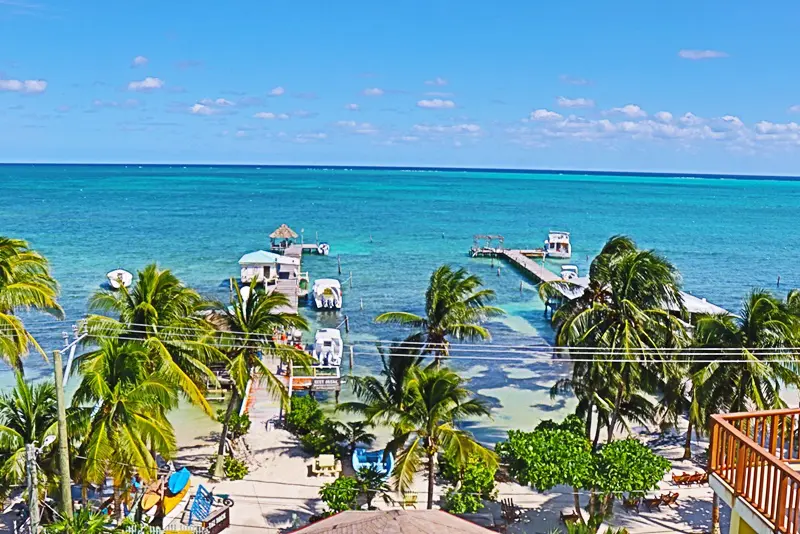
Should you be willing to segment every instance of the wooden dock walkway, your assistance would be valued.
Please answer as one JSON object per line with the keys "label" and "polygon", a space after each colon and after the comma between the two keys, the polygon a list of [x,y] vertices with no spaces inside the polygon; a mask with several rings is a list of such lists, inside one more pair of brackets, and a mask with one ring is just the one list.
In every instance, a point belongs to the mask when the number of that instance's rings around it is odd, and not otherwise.
{"label": "wooden dock walkway", "polygon": [[523,251],[515,249],[503,249],[500,255],[523,271],[536,279],[540,282],[547,282],[562,281],[561,277],[548,269],[541,263],[537,263],[535,260],[524,255]]}

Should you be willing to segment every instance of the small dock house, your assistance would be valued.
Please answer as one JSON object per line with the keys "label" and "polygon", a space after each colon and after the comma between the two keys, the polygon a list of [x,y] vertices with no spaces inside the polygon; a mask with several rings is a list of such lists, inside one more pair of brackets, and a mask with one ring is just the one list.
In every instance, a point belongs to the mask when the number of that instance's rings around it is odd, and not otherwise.
{"label": "small dock house", "polygon": [[239,262],[241,269],[241,282],[248,285],[254,278],[258,284],[273,285],[279,280],[295,280],[299,277],[300,259],[295,257],[286,256],[262,250],[260,250],[243,255]]}

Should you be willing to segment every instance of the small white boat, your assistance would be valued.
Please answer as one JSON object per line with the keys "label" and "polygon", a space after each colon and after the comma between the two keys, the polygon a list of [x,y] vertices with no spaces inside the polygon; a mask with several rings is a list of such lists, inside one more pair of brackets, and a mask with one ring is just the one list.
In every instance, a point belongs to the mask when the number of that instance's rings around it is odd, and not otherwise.
{"label": "small white boat", "polygon": [[330,247],[328,243],[323,242],[318,244],[317,250],[317,254],[326,256],[328,255],[330,251]]}
{"label": "small white boat", "polygon": [[121,269],[117,269],[107,273],[107,278],[111,287],[116,290],[121,288],[119,287],[128,287],[132,284],[133,275],[129,272],[125,270]]}
{"label": "small white boat", "polygon": [[340,366],[342,361],[343,343],[341,333],[338,329],[330,328],[325,328],[317,331],[315,335],[314,345],[312,354],[315,360],[321,365]]}
{"label": "small white boat", "polygon": [[554,231],[551,230],[548,235],[548,239],[544,243],[544,251],[548,257],[560,259],[569,259],[572,254],[570,239],[570,232]]}
{"label": "small white boat", "polygon": [[562,265],[560,275],[562,279],[566,281],[573,280],[577,279],[579,276],[578,271],[578,267],[575,265]]}
{"label": "small white boat", "polygon": [[339,281],[334,279],[318,279],[313,282],[312,290],[313,298],[316,308],[321,309],[341,309],[342,305],[342,296],[341,285]]}

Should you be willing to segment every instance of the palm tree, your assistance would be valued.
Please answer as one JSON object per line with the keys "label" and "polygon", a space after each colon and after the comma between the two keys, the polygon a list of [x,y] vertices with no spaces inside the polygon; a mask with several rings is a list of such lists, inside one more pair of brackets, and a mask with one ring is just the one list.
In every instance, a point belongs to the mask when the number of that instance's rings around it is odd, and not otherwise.
{"label": "palm tree", "polygon": [[90,298],[90,309],[117,315],[116,319],[98,315],[90,316],[88,322],[89,330],[97,336],[120,336],[141,340],[151,355],[148,368],[164,377],[168,381],[176,385],[187,399],[213,417],[214,413],[204,396],[205,383],[217,380],[207,365],[210,361],[221,359],[221,355],[214,345],[214,328],[198,313],[207,307],[207,303],[196,291],[186,286],[169,270],[162,270],[155,264],[150,264],[137,273],[136,282],[131,288],[121,287],[118,291],[100,290]]}
{"label": "palm tree", "polygon": [[22,370],[22,358],[27,355],[31,346],[45,358],[45,353],[31,334],[27,331],[21,318],[16,314],[20,311],[36,310],[48,313],[59,319],[63,319],[63,311],[57,302],[58,284],[51,274],[48,260],[44,256],[29,248],[27,241],[0,236],[0,358],[18,370]]}
{"label": "palm tree", "polygon": [[78,371],[82,378],[73,398],[73,409],[71,415],[71,432],[81,444],[79,453],[83,460],[83,471],[80,476],[84,483],[101,483],[109,473],[114,477],[116,488],[136,472],[146,480],[152,479],[156,472],[156,453],[168,460],[176,449],[176,440],[173,429],[164,413],[177,405],[178,397],[174,386],[160,374],[149,372],[150,350],[144,343],[137,341],[123,341],[116,339],[103,339],[96,350],[82,356]]}
{"label": "palm tree", "polygon": [[396,434],[408,436],[408,440],[398,457],[393,474],[396,489],[403,492],[409,488],[423,458],[427,459],[428,493],[427,509],[432,509],[435,477],[435,457],[442,450],[458,461],[466,462],[470,455],[477,455],[485,461],[496,465],[497,460],[494,454],[478,444],[470,433],[457,428],[458,423],[468,417],[489,415],[489,411],[482,401],[471,399],[471,393],[463,386],[465,381],[450,369],[429,367],[425,368],[413,367],[407,384],[408,400],[402,411],[397,412],[395,422]]}
{"label": "palm tree", "polygon": [[[786,357],[780,355],[783,350],[788,350],[795,342],[796,318],[791,315],[784,304],[766,291],[756,288],[747,296],[737,317],[730,315],[704,316],[697,321],[695,339],[697,345],[705,348],[722,349],[712,362],[699,365],[692,377],[700,410],[704,414],[785,408],[785,403],[779,394],[784,385],[800,386],[800,373],[794,363],[786,363]],[[712,523],[715,529],[719,530],[719,503],[715,492],[712,510]],[[773,349],[768,356],[758,349]]]}
{"label": "palm tree", "polygon": [[358,444],[370,445],[375,441],[376,437],[373,433],[369,432],[370,423],[364,421],[346,422],[332,421],[332,427],[334,431],[335,440],[338,442],[345,442],[348,450],[349,454],[353,454]]}
{"label": "palm tree", "polygon": [[413,313],[396,311],[380,314],[375,320],[379,323],[390,323],[411,326],[419,331],[408,338],[409,342],[424,343],[425,352],[433,353],[438,361],[449,354],[449,339],[464,340],[491,340],[490,332],[480,324],[490,317],[499,316],[505,313],[502,309],[488,305],[495,297],[494,290],[482,289],[482,281],[478,276],[469,274],[464,268],[454,270],[447,264],[435,270],[431,276],[426,294],[425,307],[425,315],[421,316]]}
{"label": "palm tree", "polygon": [[[10,489],[18,484],[24,484],[26,477],[26,443],[42,444],[47,436],[56,436],[57,426],[57,415],[55,391],[53,384],[47,383],[33,385],[25,381],[21,372],[16,372],[16,386],[12,391],[0,395],[0,488]],[[52,482],[51,478],[55,475],[55,466],[52,446],[37,457],[41,485],[46,486]],[[5,491],[0,489],[0,499]]]}
{"label": "palm tree", "polygon": [[[215,478],[221,478],[224,474],[224,456],[230,418],[245,395],[248,381],[253,377],[266,383],[267,391],[288,405],[288,393],[284,384],[262,358],[262,355],[277,356],[291,366],[295,363],[308,365],[308,354],[287,346],[277,346],[273,339],[274,334],[281,329],[297,328],[303,330],[308,330],[308,322],[298,314],[279,312],[289,304],[286,296],[279,293],[268,294],[256,289],[254,280],[246,300],[238,290],[232,291],[230,305],[216,304],[220,327],[219,346],[226,354],[226,363],[233,385],[232,393],[227,408],[220,437],[217,459],[215,467]],[[230,279],[231,288],[237,287],[235,281]]]}
{"label": "palm tree", "polygon": [[[654,385],[657,377],[675,375],[674,364],[658,355],[660,348],[683,346],[687,341],[688,337],[683,321],[669,312],[668,307],[683,311],[678,272],[670,262],[652,251],[640,251],[629,237],[613,236],[591,263],[589,285],[578,298],[566,301],[553,315],[557,345],[569,347],[592,347],[604,352],[593,356],[594,360],[604,367],[603,374],[615,389],[612,415],[609,424],[612,432],[618,425],[624,400],[646,384]],[[570,286],[569,282],[560,281],[541,285],[540,292],[542,300],[552,296],[561,285]]]}

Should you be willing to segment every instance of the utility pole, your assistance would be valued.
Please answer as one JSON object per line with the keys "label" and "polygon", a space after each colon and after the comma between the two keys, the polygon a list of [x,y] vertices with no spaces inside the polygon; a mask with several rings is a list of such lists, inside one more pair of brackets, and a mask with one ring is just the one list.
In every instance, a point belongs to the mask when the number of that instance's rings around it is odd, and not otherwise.
{"label": "utility pole", "polygon": [[53,354],[54,364],[58,422],[58,459],[60,479],[60,491],[61,509],[62,515],[66,518],[72,518],[73,514],[72,505],[71,482],[69,459],[65,398],[64,390],[62,356],[60,350],[56,350]]}
{"label": "utility pole", "polygon": [[39,522],[38,483],[36,458],[37,450],[35,444],[31,443],[25,446],[26,453],[27,475],[27,482],[29,494],[29,498],[28,502],[30,518],[30,532],[33,534],[39,534]]}

